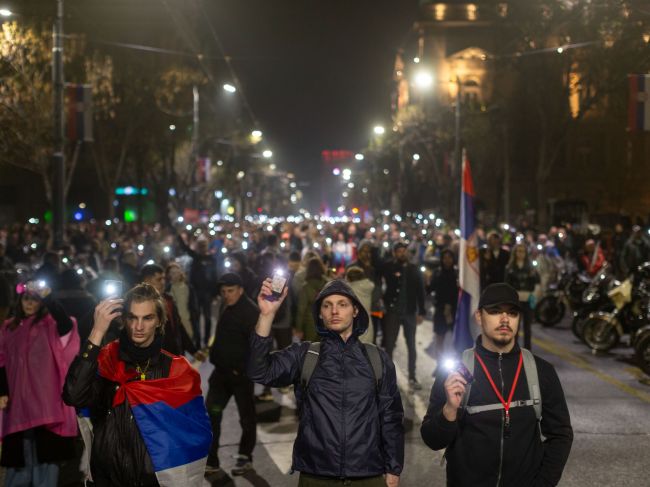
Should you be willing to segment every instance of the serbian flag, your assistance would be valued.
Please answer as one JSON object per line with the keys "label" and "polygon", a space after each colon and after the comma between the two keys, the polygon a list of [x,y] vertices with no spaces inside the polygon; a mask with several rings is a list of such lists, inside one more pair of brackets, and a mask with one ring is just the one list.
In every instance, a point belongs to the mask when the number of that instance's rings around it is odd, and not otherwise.
{"label": "serbian flag", "polygon": [[92,97],[92,89],[91,85],[67,84],[65,88],[66,95],[67,115],[66,126],[67,138],[72,141],[76,141],[93,142],[93,120]]}
{"label": "serbian flag", "polygon": [[159,484],[164,487],[170,486],[202,486],[207,458],[212,439],[211,425],[201,392],[199,373],[191,367],[185,358],[162,352],[172,357],[172,361],[169,376],[165,378],[142,381],[134,370],[125,371],[125,362],[119,360],[119,341],[114,341],[102,349],[98,358],[99,375],[119,385],[113,401],[114,408],[127,399],[152,462]]}
{"label": "serbian flag", "polygon": [[646,131],[650,130],[650,75],[646,74],[640,74],[638,75],[628,75],[629,87],[628,118],[628,130],[633,132],[638,131]]}
{"label": "serbian flag", "polygon": [[461,235],[459,257],[459,297],[454,326],[453,339],[454,348],[459,352],[472,347],[474,343],[474,338],[478,333],[478,328],[475,322],[473,313],[477,309],[480,293],[479,255],[477,238],[475,230],[474,207],[474,191],[469,162],[463,150],[460,226]]}

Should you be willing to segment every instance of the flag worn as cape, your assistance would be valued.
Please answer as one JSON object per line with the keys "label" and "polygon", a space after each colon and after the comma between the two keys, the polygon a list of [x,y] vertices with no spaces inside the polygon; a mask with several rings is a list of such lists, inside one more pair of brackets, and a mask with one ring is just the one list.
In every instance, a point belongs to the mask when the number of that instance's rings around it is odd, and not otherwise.
{"label": "flag worn as cape", "polygon": [[455,350],[460,354],[463,350],[473,347],[474,339],[478,334],[478,329],[473,315],[477,308],[480,294],[479,252],[477,238],[475,230],[474,209],[474,190],[469,162],[463,152],[461,202],[461,223],[460,228],[461,234],[459,258],[459,297],[453,334],[453,342]]}
{"label": "flag worn as cape", "polygon": [[208,454],[212,439],[211,425],[201,392],[200,377],[197,371],[192,368],[185,358],[162,352],[172,357],[169,377],[142,381],[136,379],[137,373],[125,370],[125,363],[119,359],[119,341],[114,341],[102,349],[98,358],[100,375],[105,378],[120,385],[113,399],[114,408],[127,399],[152,462],[160,486],[201,486]]}

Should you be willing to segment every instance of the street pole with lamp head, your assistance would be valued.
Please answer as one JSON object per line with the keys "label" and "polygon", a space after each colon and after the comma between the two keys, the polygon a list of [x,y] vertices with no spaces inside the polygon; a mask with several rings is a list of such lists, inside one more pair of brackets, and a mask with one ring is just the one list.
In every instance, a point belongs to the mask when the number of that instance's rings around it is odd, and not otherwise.
{"label": "street pole with lamp head", "polygon": [[52,66],[53,94],[53,134],[54,148],[52,157],[53,175],[52,195],[53,223],[53,243],[55,248],[61,248],[64,243],[65,209],[65,169],[63,101],[64,76],[63,69],[63,0],[57,0],[57,8],[53,29]]}
{"label": "street pole with lamp head", "polygon": [[192,132],[191,171],[191,207],[196,210],[198,203],[198,192],[196,175],[198,168],[198,156],[199,150],[198,146],[199,134],[199,93],[198,86],[194,85],[193,88],[193,128]]}
{"label": "street pole with lamp head", "polygon": [[454,214],[453,211],[458,211],[458,217],[457,221],[460,221],[460,204],[455,204],[458,198],[460,198],[462,171],[461,133],[461,84],[459,76],[456,76],[457,91],[456,95],[455,118],[454,158],[454,165],[452,173],[452,179],[454,182],[452,186],[455,189],[451,191],[450,211],[450,215]]}

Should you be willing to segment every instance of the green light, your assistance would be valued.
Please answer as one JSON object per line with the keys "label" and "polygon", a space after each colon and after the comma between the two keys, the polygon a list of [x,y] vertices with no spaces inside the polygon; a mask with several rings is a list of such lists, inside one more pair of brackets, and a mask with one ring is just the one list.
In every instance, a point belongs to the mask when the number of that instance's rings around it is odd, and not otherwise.
{"label": "green light", "polygon": [[135,211],[133,210],[128,210],[128,209],[124,211],[124,221],[127,222],[135,222],[137,219],[137,215]]}
{"label": "green light", "polygon": [[51,223],[53,215],[51,210],[47,210],[44,214],[44,221],[48,223]]}
{"label": "green light", "polygon": [[149,193],[148,188],[139,188],[131,186],[127,186],[123,187],[117,187],[115,190],[115,195],[126,196],[138,195],[138,194],[146,196]]}

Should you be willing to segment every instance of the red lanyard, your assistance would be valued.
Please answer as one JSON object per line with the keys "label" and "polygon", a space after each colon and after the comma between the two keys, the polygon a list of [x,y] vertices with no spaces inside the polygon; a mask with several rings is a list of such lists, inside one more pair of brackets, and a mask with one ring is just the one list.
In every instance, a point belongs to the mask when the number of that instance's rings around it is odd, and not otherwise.
{"label": "red lanyard", "polygon": [[475,356],[479,362],[489,381],[497,397],[503,405],[505,412],[506,426],[509,426],[510,420],[509,411],[511,403],[520,374],[523,362],[523,353],[520,352],[519,362],[507,402],[504,399],[502,395],[497,388],[486,366],[480,356],[474,351]]}

